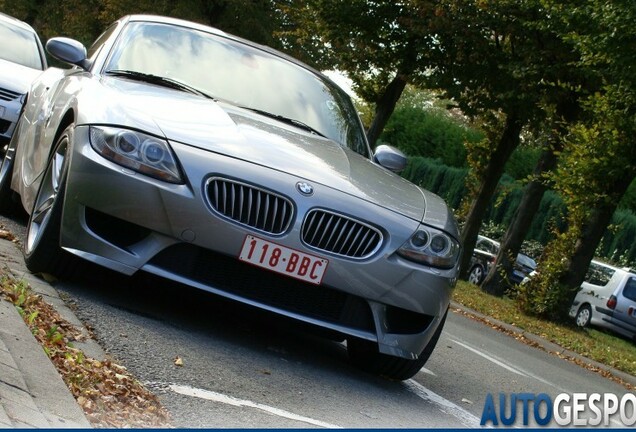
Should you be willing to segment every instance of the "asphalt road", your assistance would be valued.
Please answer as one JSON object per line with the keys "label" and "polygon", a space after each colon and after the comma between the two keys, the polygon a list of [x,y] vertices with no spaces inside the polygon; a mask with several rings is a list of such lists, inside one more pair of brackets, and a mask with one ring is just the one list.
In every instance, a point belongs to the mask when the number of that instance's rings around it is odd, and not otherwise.
{"label": "asphalt road", "polygon": [[[405,382],[394,382],[362,373],[348,364],[344,344],[329,339],[310,328],[176,284],[145,275],[127,278],[93,266],[86,266],[84,272],[73,280],[58,283],[56,287],[74,307],[79,318],[92,328],[100,345],[157,394],[171,413],[177,427],[269,428],[321,427],[375,428],[478,427],[487,393],[547,393],[553,398],[560,393],[627,393],[624,388],[592,372],[522,343],[489,327],[451,312],[437,348],[425,368],[412,379]],[[17,235],[23,234],[22,222],[4,222]],[[175,358],[182,359],[182,367],[175,364]]]}

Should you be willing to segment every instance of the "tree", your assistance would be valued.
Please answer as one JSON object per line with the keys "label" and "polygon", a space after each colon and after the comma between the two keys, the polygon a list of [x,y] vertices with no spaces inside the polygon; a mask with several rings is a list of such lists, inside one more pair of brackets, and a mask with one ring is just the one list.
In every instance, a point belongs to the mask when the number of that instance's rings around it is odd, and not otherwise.
{"label": "tree", "polygon": [[440,3],[437,9],[437,44],[432,54],[434,69],[421,77],[422,82],[441,88],[447,96],[456,102],[461,110],[468,115],[481,118],[488,138],[485,142],[467,147],[471,171],[467,185],[470,192],[463,211],[461,275],[466,276],[480,226],[503,172],[506,162],[520,142],[522,128],[535,127],[547,116],[541,101],[556,88],[551,83],[557,81],[562,63],[557,61],[563,45],[549,25],[550,18],[540,0],[518,1],[491,1],[449,0]]}
{"label": "tree", "polygon": [[425,73],[429,65],[425,56],[435,42],[435,35],[431,32],[432,22],[436,18],[434,12],[434,1],[422,0],[415,9],[412,2],[404,0],[388,2],[384,1],[354,0],[343,2],[339,0],[313,0],[301,2],[290,0],[277,0],[277,5],[283,16],[283,30],[278,33],[285,50],[320,69],[337,69],[346,73],[353,82],[353,88],[362,99],[375,105],[374,117],[367,132],[369,141],[373,147],[392,113],[403,91],[414,75]]}
{"label": "tree", "polygon": [[546,144],[537,163],[532,177],[526,186],[520,203],[501,241],[500,248],[495,260],[496,265],[492,266],[482,285],[482,290],[494,295],[501,296],[511,287],[510,277],[513,271],[516,259],[526,235],[539,208],[542,199],[550,183],[548,178],[557,165],[558,155],[563,149],[565,132],[569,124],[574,121],[579,111],[579,106],[577,94],[572,91],[569,98],[563,97],[559,103],[555,113],[551,118],[554,125],[547,135]]}
{"label": "tree", "polygon": [[557,16],[569,29],[568,37],[581,55],[580,65],[594,71],[602,84],[599,90],[590,95],[583,104],[584,117],[572,127],[562,157],[562,162],[554,175],[555,186],[565,200],[568,210],[568,229],[548,245],[546,255],[540,264],[538,278],[532,280],[521,297],[522,304],[528,311],[556,318],[563,318],[584,278],[587,268],[617,206],[636,174],[636,143],[633,138],[636,132],[636,77],[634,73],[636,32],[632,24],[636,18],[636,4],[628,0],[608,2],[593,0],[584,3],[574,2],[567,4],[560,2],[551,5],[556,12],[568,11]]}
{"label": "tree", "polygon": [[54,36],[66,36],[75,38],[86,44],[92,42],[101,30],[98,15],[102,0],[67,0],[63,1],[45,0],[4,1],[0,0],[0,10],[19,19],[23,20],[35,28],[43,42]]}

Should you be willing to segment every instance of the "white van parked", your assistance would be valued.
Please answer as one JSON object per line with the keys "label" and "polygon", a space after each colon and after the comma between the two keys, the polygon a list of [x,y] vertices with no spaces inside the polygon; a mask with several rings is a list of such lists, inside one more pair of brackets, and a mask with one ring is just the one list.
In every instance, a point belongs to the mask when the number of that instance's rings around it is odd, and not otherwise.
{"label": "white van parked", "polygon": [[629,269],[616,267],[594,260],[590,265],[586,278],[576,296],[569,313],[570,317],[575,318],[578,326],[584,327],[592,325],[609,329],[636,341],[636,274]]}

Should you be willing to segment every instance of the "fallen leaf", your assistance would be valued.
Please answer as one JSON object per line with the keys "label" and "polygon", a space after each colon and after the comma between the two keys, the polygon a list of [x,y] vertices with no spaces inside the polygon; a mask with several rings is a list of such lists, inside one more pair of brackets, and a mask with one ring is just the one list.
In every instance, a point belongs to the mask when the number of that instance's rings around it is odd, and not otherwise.
{"label": "fallen leaf", "polygon": [[181,357],[177,356],[174,360],[174,365],[182,367],[184,365],[183,361]]}
{"label": "fallen leaf", "polygon": [[10,232],[6,230],[2,229],[0,229],[0,237],[1,239],[5,239],[11,241],[15,240],[15,239],[14,235]]}

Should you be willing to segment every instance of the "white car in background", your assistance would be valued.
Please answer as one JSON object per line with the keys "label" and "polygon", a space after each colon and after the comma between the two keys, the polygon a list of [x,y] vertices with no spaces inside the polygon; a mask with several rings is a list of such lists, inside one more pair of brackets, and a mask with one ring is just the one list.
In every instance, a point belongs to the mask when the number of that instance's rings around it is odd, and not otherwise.
{"label": "white car in background", "polygon": [[616,267],[594,260],[590,265],[587,275],[572,305],[569,313],[570,317],[575,318],[578,326],[585,327],[591,324],[608,329],[632,339],[636,339],[636,273],[629,269]]}
{"label": "white car in background", "polygon": [[14,130],[28,91],[32,82],[47,66],[43,48],[39,38],[34,29],[26,23],[5,14],[0,13],[0,140],[2,147],[6,146]]}
{"label": "white car in background", "polygon": [[[500,247],[499,242],[479,234],[470,264],[470,271],[468,277],[468,282],[480,286],[495,263]],[[518,253],[510,278],[511,282],[515,284],[519,284],[532,272],[536,269],[537,263],[530,257],[522,253]]]}
{"label": "white car in background", "polygon": [[[34,79],[40,75],[47,66],[43,48],[38,36],[32,27],[21,21],[0,12],[0,159],[12,160],[15,151],[9,147],[10,138],[13,134],[27,97],[27,93]],[[0,167],[0,195],[6,195],[10,193],[9,164],[2,163]],[[2,200],[0,204],[0,211],[7,213],[15,207],[13,200]]]}

